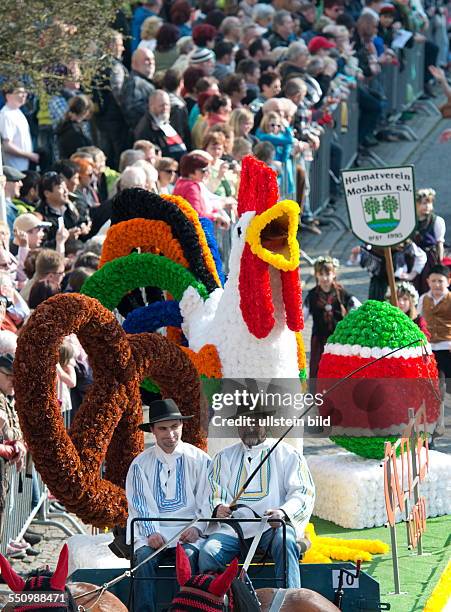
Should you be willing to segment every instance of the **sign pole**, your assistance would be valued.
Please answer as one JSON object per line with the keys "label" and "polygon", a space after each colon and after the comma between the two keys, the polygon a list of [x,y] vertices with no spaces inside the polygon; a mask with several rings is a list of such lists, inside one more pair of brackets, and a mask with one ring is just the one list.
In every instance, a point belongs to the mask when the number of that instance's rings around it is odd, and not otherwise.
{"label": "sign pole", "polygon": [[394,272],[392,256],[391,251],[391,247],[384,247],[385,262],[386,266],[386,271],[389,284],[391,297],[390,296],[390,301],[393,306],[398,307],[397,293]]}

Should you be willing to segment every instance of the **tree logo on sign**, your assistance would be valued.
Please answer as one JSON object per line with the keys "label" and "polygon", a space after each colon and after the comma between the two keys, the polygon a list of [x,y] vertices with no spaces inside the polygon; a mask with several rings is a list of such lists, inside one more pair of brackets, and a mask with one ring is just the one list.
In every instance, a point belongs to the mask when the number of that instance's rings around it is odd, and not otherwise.
{"label": "tree logo on sign", "polygon": [[387,233],[394,230],[399,224],[401,218],[400,211],[399,194],[387,194],[382,196],[365,196],[361,198],[366,224],[374,231],[378,233]]}

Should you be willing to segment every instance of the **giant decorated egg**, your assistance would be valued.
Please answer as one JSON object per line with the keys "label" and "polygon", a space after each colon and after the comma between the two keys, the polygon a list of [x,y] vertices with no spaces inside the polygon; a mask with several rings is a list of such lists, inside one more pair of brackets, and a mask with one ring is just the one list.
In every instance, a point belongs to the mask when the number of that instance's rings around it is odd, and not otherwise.
{"label": "giant decorated egg", "polygon": [[409,422],[409,408],[416,412],[425,404],[425,425],[423,430],[432,433],[440,413],[437,366],[426,336],[412,320],[399,309],[388,303],[369,300],[357,309],[351,311],[337,326],[327,343],[319,365],[317,391],[326,393],[319,411],[322,417],[330,417],[331,439],[348,450],[364,457],[380,459],[384,456],[384,442],[398,439]]}

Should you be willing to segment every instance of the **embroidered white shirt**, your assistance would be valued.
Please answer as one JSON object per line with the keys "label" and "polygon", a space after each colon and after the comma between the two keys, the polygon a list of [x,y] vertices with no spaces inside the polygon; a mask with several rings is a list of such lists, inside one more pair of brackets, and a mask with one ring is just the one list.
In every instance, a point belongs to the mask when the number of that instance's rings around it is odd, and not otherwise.
{"label": "embroidered white shirt", "polygon": [[[313,510],[315,490],[312,478],[305,459],[299,452],[287,443],[281,442],[252,480],[247,488],[246,492],[242,494],[237,503],[246,504],[261,516],[268,509],[283,509],[296,531],[297,537],[302,537]],[[212,460],[208,474],[210,490],[204,514],[211,513],[217,505],[230,503],[253,470],[268,452],[275,440],[266,440],[265,442],[249,449],[241,442],[223,449]],[[254,536],[258,527],[258,523],[241,523],[244,537],[249,538]],[[209,532],[220,531],[235,535],[234,531],[227,525],[218,526],[217,522],[214,526],[210,525]],[[244,508],[235,511],[233,515],[236,519],[240,517],[254,518],[253,514]]]}
{"label": "embroidered white shirt", "polygon": [[[200,517],[207,489],[206,477],[210,459],[205,452],[187,443],[179,442],[171,454],[166,453],[156,445],[151,447],[136,457],[130,466],[126,481],[126,491],[129,513],[127,524],[127,543],[131,543],[131,522],[134,518],[159,517],[159,521],[143,521],[134,524],[135,549],[147,544],[147,537],[158,531],[167,541],[187,524],[181,521],[165,522],[163,518],[189,518]],[[201,531],[206,527],[201,522],[198,526]]]}

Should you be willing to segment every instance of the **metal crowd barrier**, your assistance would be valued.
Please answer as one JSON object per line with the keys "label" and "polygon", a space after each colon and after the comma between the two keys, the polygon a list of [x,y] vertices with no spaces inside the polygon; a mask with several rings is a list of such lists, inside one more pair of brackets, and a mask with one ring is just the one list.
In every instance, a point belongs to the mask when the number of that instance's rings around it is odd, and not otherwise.
{"label": "metal crowd barrier", "polygon": [[[345,103],[341,103],[334,115],[335,121],[334,136],[335,142],[342,148],[342,169],[348,169],[353,165],[358,153],[358,130],[359,110],[357,98],[357,89],[352,89],[348,98]],[[347,110],[347,122],[345,118],[343,111],[343,104],[346,104]]]}
{"label": "metal crowd barrier", "polygon": [[423,43],[416,43],[410,48],[405,48],[398,51],[398,56],[399,66],[389,65],[383,65],[381,76],[387,101],[387,112],[391,115],[399,115],[421,97],[424,91],[424,80],[425,46]]}
{"label": "metal crowd barrier", "polygon": [[409,62],[411,73],[410,72],[411,85],[413,89],[413,97],[416,101],[424,92],[424,80],[425,58],[425,44],[417,44],[412,47],[414,48],[408,50],[410,55],[410,60]]}
{"label": "metal crowd barrier", "polygon": [[10,541],[20,539],[33,518],[44,501],[42,493],[39,498],[38,505],[32,510],[32,480],[31,476],[26,476],[24,471],[18,473],[15,467],[6,463],[4,474],[5,479],[8,484],[8,491],[4,503],[4,508],[1,520],[0,549],[0,553],[6,555],[8,545]]}
{"label": "metal crowd barrier", "polygon": [[220,228],[215,225],[215,236],[218,246],[223,264],[223,268],[224,274],[228,275],[229,269],[229,261],[231,249],[233,225],[231,224],[229,230],[224,230]]}
{"label": "metal crowd barrier", "polygon": [[[25,475],[25,471],[18,473],[14,466],[5,465],[5,476],[8,480],[9,488],[6,496],[3,514],[1,518],[0,547],[0,553],[6,556],[8,544],[12,541],[20,541],[30,525],[45,525],[60,529],[68,536],[72,536],[77,532],[84,535],[85,531],[81,525],[61,507],[61,509],[52,507],[48,489],[37,472],[33,469],[37,483],[37,490],[38,496],[36,505],[32,508],[32,498],[33,480],[30,473]],[[74,529],[73,531],[59,521],[53,520],[57,518],[63,518],[69,522]]]}
{"label": "metal crowd barrier", "polygon": [[[52,501],[49,497],[49,491],[30,460],[27,464],[27,469],[17,472],[15,467],[6,463],[4,473],[5,480],[8,484],[8,489],[4,503],[4,509],[0,521],[0,553],[6,556],[8,544],[12,541],[20,541],[31,524],[52,526],[60,529],[69,536],[74,535],[73,531],[64,524],[53,519],[58,518],[65,518],[77,533],[85,533],[83,527],[71,516],[67,513],[63,507],[58,508],[52,507]],[[65,427],[69,428],[71,410],[67,410],[62,413]],[[32,508],[33,486],[33,477],[35,478],[37,489],[36,505]]]}
{"label": "metal crowd barrier", "polygon": [[330,167],[330,152],[333,132],[331,128],[327,128],[321,138],[321,143],[319,148],[314,154],[314,158],[310,168],[310,201],[312,212],[316,214],[320,213],[329,204],[330,190],[330,177],[329,173]]}

